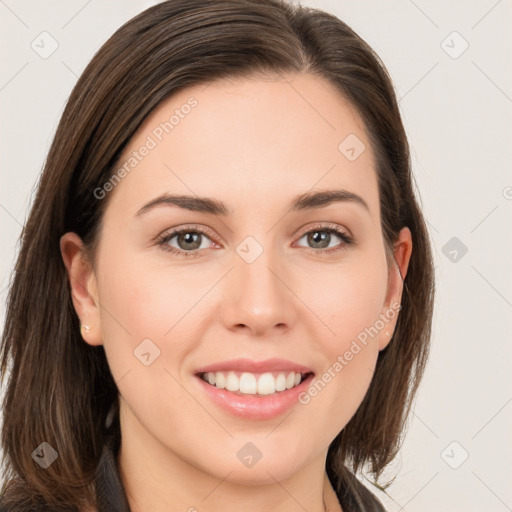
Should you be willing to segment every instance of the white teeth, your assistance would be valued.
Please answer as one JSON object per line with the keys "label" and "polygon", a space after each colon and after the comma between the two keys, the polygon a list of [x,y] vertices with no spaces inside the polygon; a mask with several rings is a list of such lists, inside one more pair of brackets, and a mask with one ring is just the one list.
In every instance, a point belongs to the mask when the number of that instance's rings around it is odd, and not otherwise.
{"label": "white teeth", "polygon": [[275,379],[271,373],[265,373],[260,376],[258,383],[258,393],[264,395],[272,394],[276,392],[275,385]]}
{"label": "white teeth", "polygon": [[295,380],[295,376],[293,373],[289,373],[287,378],[286,381],[286,385],[287,389],[291,389],[294,385]]}
{"label": "white teeth", "polygon": [[202,375],[203,380],[216,387],[243,394],[254,395],[252,394],[268,395],[290,389],[298,385],[302,380],[302,374],[293,372],[286,373],[279,373],[276,377],[270,372],[257,375],[247,372],[242,373],[239,378],[235,372],[231,371],[227,373],[221,372],[207,372]]}
{"label": "white teeth", "polygon": [[275,381],[275,390],[280,392],[281,391],[285,391],[283,390],[287,389],[286,382],[286,378],[284,374],[282,372],[277,378]]}
{"label": "white teeth", "polygon": [[248,394],[256,394],[258,389],[258,385],[256,379],[254,375],[250,373],[243,373],[239,380],[239,389],[241,393]]}
{"label": "white teeth", "polygon": [[238,391],[239,389],[239,380],[237,376],[234,373],[230,372],[227,377],[226,380],[226,389],[229,391]]}
{"label": "white teeth", "polygon": [[220,372],[217,372],[215,375],[215,379],[214,386],[215,384],[218,388],[222,388],[222,389],[226,387],[226,380],[224,374]]}

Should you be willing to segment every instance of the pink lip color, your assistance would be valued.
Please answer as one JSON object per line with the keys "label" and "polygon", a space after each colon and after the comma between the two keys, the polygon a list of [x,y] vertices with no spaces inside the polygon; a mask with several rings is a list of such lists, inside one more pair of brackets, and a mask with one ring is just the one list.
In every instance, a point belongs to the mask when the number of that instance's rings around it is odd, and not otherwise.
{"label": "pink lip color", "polygon": [[225,372],[230,370],[235,371],[255,373],[260,373],[276,371],[293,371],[297,373],[309,373],[314,371],[312,369],[300,364],[288,360],[275,358],[262,361],[255,361],[245,358],[238,359],[220,362],[216,363],[197,369],[195,373],[201,373],[221,371]]}
{"label": "pink lip color", "polygon": [[212,400],[226,411],[232,414],[243,418],[257,421],[270,419],[282,414],[298,402],[298,398],[299,394],[307,389],[314,375],[310,374],[299,385],[288,390],[265,396],[238,395],[225,389],[221,389],[209,384],[200,377],[195,375],[203,389]]}

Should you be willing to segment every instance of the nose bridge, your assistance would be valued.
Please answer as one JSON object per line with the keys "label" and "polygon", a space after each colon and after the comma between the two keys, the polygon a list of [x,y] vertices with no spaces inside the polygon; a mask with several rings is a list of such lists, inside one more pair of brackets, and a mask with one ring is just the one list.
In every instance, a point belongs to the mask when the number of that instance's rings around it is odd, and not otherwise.
{"label": "nose bridge", "polygon": [[252,237],[247,237],[237,246],[236,251],[234,268],[230,275],[224,304],[228,328],[243,325],[257,333],[262,333],[277,326],[281,328],[285,326],[289,327],[293,319],[293,294],[285,284],[287,279],[286,265],[277,247],[271,247],[273,236],[266,236],[266,246]]}

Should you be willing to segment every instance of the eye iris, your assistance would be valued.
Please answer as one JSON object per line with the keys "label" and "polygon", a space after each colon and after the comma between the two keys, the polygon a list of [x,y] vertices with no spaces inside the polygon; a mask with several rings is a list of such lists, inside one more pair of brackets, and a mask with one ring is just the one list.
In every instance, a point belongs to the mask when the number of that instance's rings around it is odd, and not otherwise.
{"label": "eye iris", "polygon": [[[318,243],[318,241],[321,245],[314,248],[323,248],[328,247],[330,239],[331,234],[325,231],[314,231],[308,234],[308,242],[314,243]],[[320,236],[316,236],[319,234],[320,232]]]}
{"label": "eye iris", "polygon": [[[201,244],[200,241],[201,234],[197,233],[189,232],[184,232],[177,235],[178,246],[183,249],[194,250],[199,248]],[[196,246],[191,247],[186,244],[196,244]],[[183,241],[185,243],[185,247],[181,246]]]}

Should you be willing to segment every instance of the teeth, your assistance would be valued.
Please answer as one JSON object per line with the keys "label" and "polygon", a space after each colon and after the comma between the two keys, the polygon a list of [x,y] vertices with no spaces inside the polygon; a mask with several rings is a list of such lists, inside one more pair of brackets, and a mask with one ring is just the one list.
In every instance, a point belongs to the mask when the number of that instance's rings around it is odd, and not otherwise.
{"label": "teeth", "polygon": [[[258,380],[258,394],[265,395],[272,394],[276,392],[275,380],[274,376],[270,373],[263,373]],[[243,394],[248,392],[241,387],[240,385],[240,390]],[[242,377],[243,379],[243,374]]]}
{"label": "teeth", "polygon": [[286,374],[281,372],[275,376],[269,372],[257,375],[249,372],[243,372],[239,378],[235,372],[231,371],[226,374],[225,372],[207,372],[202,375],[203,380],[216,387],[243,394],[253,395],[257,394],[262,395],[267,395],[293,388],[302,382],[303,377],[300,373],[290,372]]}
{"label": "teeth", "polygon": [[275,381],[275,390],[279,392],[287,389],[287,380],[284,374],[282,373],[280,374],[279,374]]}
{"label": "teeth", "polygon": [[219,388],[223,388],[222,389],[226,387],[226,380],[224,374],[220,373],[214,374],[212,374],[215,378],[213,385],[215,385]]}
{"label": "teeth", "polygon": [[[239,390],[245,394],[255,394],[259,392],[259,386],[261,386],[262,378],[257,382],[256,378],[253,374],[249,373],[243,373],[239,379],[238,388],[233,391]],[[235,386],[235,379],[233,379]]]}

